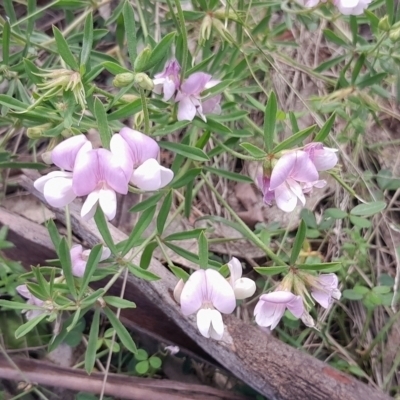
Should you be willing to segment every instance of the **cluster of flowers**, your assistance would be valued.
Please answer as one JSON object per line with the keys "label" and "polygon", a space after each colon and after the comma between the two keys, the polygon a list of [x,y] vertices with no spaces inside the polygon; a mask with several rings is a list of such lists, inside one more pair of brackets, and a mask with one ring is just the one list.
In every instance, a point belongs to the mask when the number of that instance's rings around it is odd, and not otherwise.
{"label": "cluster of flowers", "polygon": [[[373,0],[333,0],[333,3],[343,15],[361,15],[371,2]],[[316,7],[320,2],[324,3],[328,0],[306,0],[304,4],[307,7]]]}
{"label": "cluster of flowers", "polygon": [[[37,309],[27,310],[25,315],[28,321],[44,313],[51,312],[53,308],[53,305],[51,301],[45,301],[38,298],[31,294],[29,290],[26,285],[19,285],[16,289],[19,294],[23,297],[27,299],[27,304],[36,306],[42,309]],[[72,272],[74,276],[79,278],[83,277],[91,250],[83,250],[82,245],[76,245],[71,248],[70,253]],[[110,250],[107,247],[103,247],[101,256],[100,257],[100,261],[103,261],[109,258],[111,254]]]}
{"label": "cluster of flowers", "polygon": [[163,94],[164,101],[171,100],[175,94],[174,102],[178,103],[178,108],[177,119],[180,121],[187,120],[192,121],[196,115],[206,121],[205,114],[219,114],[221,109],[219,104],[221,100],[221,95],[209,96],[202,96],[202,92],[217,85],[221,81],[212,79],[211,75],[201,72],[192,73],[188,78],[181,82],[180,72],[181,68],[177,60],[170,60],[165,66],[163,72],[155,75],[153,91],[158,94]]}
{"label": "cluster of flowers", "polygon": [[129,182],[141,190],[150,191],[157,190],[168,184],[173,178],[173,172],[158,163],[159,147],[155,140],[137,131],[124,127],[119,133],[112,136],[109,150],[103,148],[93,149],[91,142],[87,140],[86,135],[77,135],[62,142],[51,151],[51,162],[64,171],[51,172],[35,181],[34,185],[36,189],[43,193],[46,200],[51,206],[59,208],[71,203],[76,197],[87,196],[81,211],[81,216],[85,219],[90,219],[95,213],[98,203],[109,220],[115,217],[117,208],[116,193],[127,194]]}
{"label": "cluster of flowers", "polygon": [[313,187],[322,188],[326,185],[326,180],[319,180],[319,172],[328,170],[334,167],[338,163],[338,158],[336,154],[337,150],[325,147],[320,143],[315,142],[307,145],[301,150],[294,150],[284,153],[272,167],[273,160],[264,166],[263,174],[257,177],[257,182],[263,194],[264,203],[271,205],[274,199],[278,207],[285,212],[290,212],[294,210],[299,201],[305,206],[305,198],[304,194],[311,192]]}

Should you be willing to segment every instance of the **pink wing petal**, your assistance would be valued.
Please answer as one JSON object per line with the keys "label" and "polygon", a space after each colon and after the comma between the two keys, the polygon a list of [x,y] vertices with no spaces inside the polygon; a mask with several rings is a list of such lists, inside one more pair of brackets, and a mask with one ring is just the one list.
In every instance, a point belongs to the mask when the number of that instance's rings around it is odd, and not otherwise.
{"label": "pink wing petal", "polygon": [[322,290],[312,289],[311,292],[312,297],[324,308],[327,309],[331,303],[332,299],[329,293],[325,291]]}
{"label": "pink wing petal", "polygon": [[297,204],[298,200],[297,196],[292,192],[288,186],[284,183],[276,188],[274,192],[275,194],[275,200],[278,207],[282,210],[286,212],[292,212],[295,208]]}
{"label": "pink wing petal", "polygon": [[77,277],[83,277],[86,267],[87,262],[82,258],[82,254],[83,250],[81,245],[77,245],[72,247],[70,251],[72,267],[72,274]]}
{"label": "pink wing petal", "polygon": [[72,202],[76,198],[76,194],[73,190],[72,183],[72,179],[68,178],[61,177],[55,178],[49,180],[45,183],[43,193],[46,200],[50,205],[57,208],[61,208]]}
{"label": "pink wing petal", "polygon": [[193,95],[198,96],[201,92],[205,90],[207,84],[212,78],[212,76],[208,74],[201,72],[198,72],[191,74],[184,82],[181,86],[181,91],[187,94],[188,95]]}
{"label": "pink wing petal", "polygon": [[236,301],[234,292],[232,286],[224,278],[220,273],[216,271],[208,268],[205,272],[207,285],[206,299],[212,302],[213,306],[220,312],[225,314],[229,314],[233,312],[236,306]]}
{"label": "pink wing petal", "polygon": [[23,297],[29,299],[33,296],[32,295],[29,291],[26,285],[20,285],[16,287],[17,292]]}
{"label": "pink wing petal", "polygon": [[41,177],[34,181],[34,185],[35,189],[43,193],[45,184],[50,180],[54,178],[59,178],[59,177],[72,179],[72,174],[71,172],[57,171],[53,171]]}
{"label": "pink wing petal", "polygon": [[76,157],[80,149],[85,145],[90,149],[92,144],[87,140],[86,136],[81,134],[70,138],[65,140],[59,144],[52,150],[51,155],[52,162],[60,168],[70,171],[72,171],[74,167]]}
{"label": "pink wing petal", "polygon": [[175,93],[176,89],[176,86],[174,81],[168,78],[167,78],[164,83],[163,86],[163,91],[164,95],[163,100],[166,101],[170,100]]}
{"label": "pink wing petal", "polygon": [[292,300],[287,303],[287,307],[289,310],[295,317],[300,318],[304,312],[304,306],[302,298],[299,296],[295,296]]}
{"label": "pink wing petal", "polygon": [[277,162],[271,174],[270,183],[270,190],[274,190],[285,182],[287,178],[289,178],[296,163],[296,152],[291,152],[287,154],[284,154]]}
{"label": "pink wing petal", "polygon": [[292,293],[288,291],[275,291],[270,293],[260,296],[260,300],[267,302],[279,304],[285,304],[292,300],[296,298],[296,296]]}
{"label": "pink wing petal", "polygon": [[183,315],[190,315],[198,311],[202,306],[204,298],[203,294],[207,291],[206,275],[204,270],[197,270],[190,276],[183,289],[180,298],[181,308]]}
{"label": "pink wing petal", "polygon": [[131,180],[132,184],[139,188],[139,189],[148,191],[157,190],[161,187],[161,175],[160,166],[156,159],[149,159],[141,165],[133,172]]}
{"label": "pink wing petal", "polygon": [[314,152],[314,156],[312,160],[312,161],[314,165],[318,171],[325,171],[331,169],[337,165],[338,161],[338,157],[334,149],[325,148],[322,150],[318,150]]}
{"label": "pink wing petal", "polygon": [[201,309],[198,311],[196,316],[197,326],[202,336],[208,338],[210,337],[211,323],[213,315],[212,314],[212,310],[207,308],[208,309]]}
{"label": "pink wing petal", "polygon": [[219,114],[221,110],[220,107],[218,107],[222,97],[221,95],[217,95],[215,96],[203,101],[202,102],[203,113],[206,114]]}
{"label": "pink wing petal", "polygon": [[99,190],[95,190],[89,194],[84,203],[81,210],[81,216],[84,220],[88,220],[91,219],[94,215],[96,211],[97,205],[99,198]]}
{"label": "pink wing petal", "polygon": [[182,121],[186,120],[191,121],[194,119],[197,110],[195,106],[191,100],[189,96],[185,97],[182,97],[178,105],[178,116],[177,114],[178,121]]}
{"label": "pink wing petal", "polygon": [[162,188],[169,184],[173,179],[174,178],[174,174],[172,170],[164,167],[162,166],[160,166],[160,177],[161,179],[160,188]]}

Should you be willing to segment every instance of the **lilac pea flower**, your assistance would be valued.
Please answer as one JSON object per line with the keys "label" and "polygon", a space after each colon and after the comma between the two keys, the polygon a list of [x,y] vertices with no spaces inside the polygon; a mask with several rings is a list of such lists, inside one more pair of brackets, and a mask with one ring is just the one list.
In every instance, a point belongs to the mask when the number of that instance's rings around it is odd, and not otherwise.
{"label": "lilac pea flower", "polygon": [[316,143],[310,143],[305,146],[304,150],[309,156],[315,167],[318,171],[325,171],[335,167],[338,161],[337,150],[332,148],[324,147],[322,143],[314,142]]}
{"label": "lilac pea flower", "polygon": [[293,151],[282,156],[278,161],[271,174],[269,190],[273,190],[275,194],[275,199],[278,207],[285,212],[289,212],[293,211],[297,204],[298,200],[304,205],[305,203],[305,199],[302,188],[299,182],[306,183],[317,181],[319,176],[317,169],[305,151]]}
{"label": "lilac pea flower", "polygon": [[367,9],[372,0],[334,0],[334,4],[343,15],[355,15],[355,16],[363,14],[365,9]]}
{"label": "lilac pea flower", "polygon": [[219,272],[209,269],[205,270],[201,269],[194,272],[185,284],[180,295],[180,301],[182,313],[187,316],[192,314],[197,313],[197,325],[200,332],[204,337],[219,340],[223,337],[224,326],[221,313],[228,314],[232,313],[236,306],[236,301],[234,292],[231,286],[223,277]]}
{"label": "lilac pea flower", "polygon": [[86,152],[92,149],[91,143],[87,140],[85,135],[77,135],[62,142],[53,149],[51,153],[51,159],[54,164],[65,171],[53,171],[35,181],[34,186],[37,190],[43,193],[46,200],[50,205],[57,208],[61,208],[72,202],[77,197],[72,187],[72,173],[77,155],[82,152]]}
{"label": "lilac pea flower", "polygon": [[201,92],[216,85],[220,81],[213,80],[211,75],[201,72],[196,72],[189,76],[182,84],[175,99],[179,103],[178,108],[178,120],[180,121],[187,120],[192,121],[197,113],[199,117],[206,121],[205,113],[209,113],[213,112],[216,113],[220,111],[219,104],[222,96],[215,96],[205,100],[202,104]]}
{"label": "lilac pea flower", "polygon": [[286,291],[276,291],[271,293],[260,296],[260,298],[255,308],[254,313],[257,324],[263,327],[268,327],[272,330],[276,327],[285,312],[286,308],[296,317],[299,318],[304,314],[304,307],[302,298],[293,294],[293,293]]}
{"label": "lilac pea flower", "polygon": [[247,278],[242,278],[242,266],[240,262],[237,258],[233,257],[227,264],[230,271],[230,276],[228,280],[234,291],[235,297],[237,299],[244,299],[250,297],[254,294],[256,290],[256,286],[255,282],[251,279]]}
{"label": "lilac pea flower", "polygon": [[257,182],[260,189],[263,194],[263,199],[264,203],[268,205],[272,205],[272,202],[275,198],[275,194],[273,190],[270,190],[270,178],[266,176],[258,176],[257,178]]}
{"label": "lilac pea flower", "polygon": [[154,87],[153,91],[157,94],[163,94],[163,100],[166,101],[170,100],[177,90],[178,90],[180,82],[180,73],[181,67],[177,60],[174,59],[167,62],[163,71],[163,72],[155,75],[155,79],[153,79]]}
{"label": "lilac pea flower", "polygon": [[148,191],[157,190],[165,186],[171,182],[174,176],[173,171],[160,165],[157,160],[159,155],[159,147],[156,141],[150,137],[140,132],[127,128],[123,128],[120,133],[113,136],[120,136],[125,141],[130,152],[130,157],[132,161],[132,165],[130,175],[130,182],[140,189]]}
{"label": "lilac pea flower", "polygon": [[[23,297],[27,299],[27,304],[34,305],[39,307],[43,306],[44,301],[41,300],[32,295],[29,291],[26,285],[20,285],[16,287],[17,292]],[[27,320],[30,320],[46,312],[45,309],[41,310],[37,309],[39,310],[27,310],[25,311]]]}
{"label": "lilac pea flower", "polygon": [[[73,176],[73,189],[77,196],[88,196],[83,205],[81,212],[81,217],[87,220],[93,217],[98,203],[109,221],[112,220],[116,214],[117,203],[116,198],[116,192],[122,194],[127,194],[129,177],[127,173],[132,164],[128,156],[119,158],[107,149],[97,149],[78,154],[75,164]],[[112,142],[117,140],[113,135]],[[112,143],[109,147],[113,147]]]}
{"label": "lilac pea flower", "polygon": [[327,309],[334,299],[340,300],[341,296],[341,292],[338,288],[338,279],[337,275],[333,273],[327,274],[322,274],[313,280],[311,291],[312,297],[323,307]]}
{"label": "lilac pea flower", "polygon": [[[71,260],[72,266],[72,274],[77,277],[83,277],[91,250],[83,250],[82,245],[76,245],[71,248],[70,253]],[[100,261],[105,260],[110,257],[111,253],[110,249],[106,247],[102,247],[102,253],[100,257]]]}

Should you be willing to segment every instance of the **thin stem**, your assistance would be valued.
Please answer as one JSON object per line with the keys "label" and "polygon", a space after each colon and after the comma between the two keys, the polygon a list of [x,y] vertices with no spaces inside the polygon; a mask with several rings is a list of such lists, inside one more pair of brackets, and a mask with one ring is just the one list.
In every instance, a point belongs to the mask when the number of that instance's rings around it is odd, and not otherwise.
{"label": "thin stem", "polygon": [[[185,74],[187,65],[188,51],[188,41],[186,28],[184,16],[180,0],[174,0],[175,5],[177,9],[178,18],[180,27],[180,32],[182,36],[182,49],[181,72],[181,82],[185,78]],[[173,12],[171,9],[171,13]]]}
{"label": "thin stem", "polygon": [[150,123],[148,109],[146,100],[145,93],[143,88],[140,88],[140,93],[142,105],[143,114],[144,118],[144,133],[148,135],[150,132]]}
{"label": "thin stem", "polygon": [[71,217],[69,205],[66,205],[65,208],[65,215],[67,234],[67,242],[69,247],[73,246],[72,245],[72,234]]}
{"label": "thin stem", "polygon": [[287,264],[260,240],[258,236],[253,233],[249,228],[229,205],[214,186],[207,178],[204,173],[200,173],[205,183],[209,188],[215,195],[220,202],[236,221],[247,234],[256,245],[265,252],[268,257],[272,260],[279,265],[286,266]]}

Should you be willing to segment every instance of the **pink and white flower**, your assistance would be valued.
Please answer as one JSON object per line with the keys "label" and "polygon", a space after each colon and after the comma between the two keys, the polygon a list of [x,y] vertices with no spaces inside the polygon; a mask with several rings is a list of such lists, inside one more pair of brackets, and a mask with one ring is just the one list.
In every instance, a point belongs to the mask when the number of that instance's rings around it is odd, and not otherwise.
{"label": "pink and white flower", "polygon": [[[83,277],[91,250],[83,250],[82,245],[76,245],[71,248],[70,253],[71,260],[72,266],[72,274],[77,277]],[[110,257],[111,253],[110,249],[106,247],[102,247],[102,253],[100,257],[100,261],[105,260]]]}
{"label": "pink and white flower", "polygon": [[263,194],[263,199],[264,203],[268,205],[272,205],[273,200],[275,200],[275,195],[274,191],[270,189],[270,177],[266,176],[258,176],[257,178],[257,182],[260,189]]}
{"label": "pink and white flower", "polygon": [[206,118],[204,114],[211,113],[219,114],[221,110],[219,104],[221,99],[221,95],[217,95],[209,98],[202,98],[201,93],[205,90],[210,88],[218,84],[219,80],[213,80],[211,75],[201,72],[196,72],[189,76],[181,85],[175,99],[179,103],[178,108],[178,120],[180,121],[187,120],[192,121],[196,115],[196,114],[206,122]]}
{"label": "pink and white flower", "polygon": [[300,318],[304,312],[304,307],[302,298],[293,294],[293,293],[286,291],[275,291],[261,296],[255,308],[254,313],[257,324],[263,327],[268,327],[272,330],[275,328],[283,316],[287,308],[295,317]]}
{"label": "pink and white flower", "polygon": [[338,162],[337,149],[329,148],[322,145],[324,144],[317,142],[307,144],[304,148],[305,153],[306,152],[313,163],[317,171],[325,171],[334,168]]}
{"label": "pink and white flower", "polygon": [[63,207],[70,203],[76,198],[76,194],[73,190],[72,185],[72,178],[75,162],[77,157],[80,153],[89,151],[93,148],[91,144],[84,135],[77,135],[62,142],[53,149],[51,153],[51,159],[53,163],[65,171],[53,171],[38,179],[34,183],[34,187],[38,190],[43,193],[46,200],[51,206],[59,208]]}
{"label": "pink and white flower", "polygon": [[299,200],[304,206],[305,202],[305,198],[303,193],[303,189],[300,183],[310,183],[318,180],[319,176],[318,172],[314,164],[311,160],[307,152],[298,150],[283,155],[277,162],[271,173],[269,189],[270,191],[274,191],[275,199],[278,207],[286,212],[290,212],[294,210]]}
{"label": "pink and white flower", "polygon": [[237,258],[233,257],[227,264],[230,271],[230,276],[228,279],[228,281],[233,288],[236,299],[244,299],[250,297],[254,294],[256,290],[256,286],[255,282],[251,279],[242,277],[242,266],[240,262]]}
{"label": "pink and white flower", "polygon": [[158,94],[163,94],[163,100],[166,101],[170,100],[178,89],[180,82],[180,73],[181,67],[177,60],[173,59],[167,62],[164,69],[162,73],[156,74],[154,80],[153,78],[154,87],[153,91]]}
{"label": "pink and white flower", "polygon": [[201,269],[194,272],[185,284],[180,295],[180,301],[182,313],[187,316],[196,313],[197,315],[197,325],[200,332],[204,337],[219,340],[223,337],[224,327],[221,313],[228,314],[232,313],[236,306],[235,294],[232,287],[223,277],[220,273],[214,270],[210,269],[205,270]]}
{"label": "pink and white flower", "polygon": [[334,4],[343,15],[359,15],[363,14],[365,9],[367,9],[372,0],[334,0]]}
{"label": "pink and white flower", "polygon": [[339,300],[341,297],[341,293],[338,287],[338,279],[337,275],[333,273],[327,274],[320,274],[317,278],[313,278],[311,286],[311,294],[314,299],[324,308],[328,308],[333,301],[333,299]]}
{"label": "pink and white flower", "polygon": [[[172,181],[174,174],[171,170],[160,165],[157,160],[159,156],[160,149],[156,141],[150,137],[138,131],[126,127],[121,130],[119,134],[113,136],[113,138],[120,136],[126,143],[125,147],[129,150],[129,155],[131,162],[129,179],[131,183],[140,189],[148,191],[157,190],[167,185]],[[111,151],[118,154],[123,154],[116,148],[111,147]]]}
{"label": "pink and white flower", "polygon": [[[41,307],[43,306],[44,302],[31,294],[26,285],[20,285],[16,287],[17,292],[23,297],[27,299],[27,304],[36,306]],[[46,312],[46,310],[44,309],[38,309],[34,310],[27,310],[25,311],[27,320],[30,320]]]}
{"label": "pink and white flower", "polygon": [[[73,176],[73,190],[77,196],[88,196],[83,205],[81,212],[81,216],[86,220],[92,218],[96,210],[97,204],[99,204],[107,218],[111,220],[115,217],[117,205],[116,193],[127,194],[128,190],[129,176],[127,172],[131,169],[132,163],[129,157],[113,153],[105,149],[97,149],[86,152],[82,152],[78,154],[75,162]],[[120,138],[113,135],[110,145],[111,148],[124,150],[122,145],[115,146],[116,141],[122,143]],[[124,153],[127,153],[127,148]]]}

